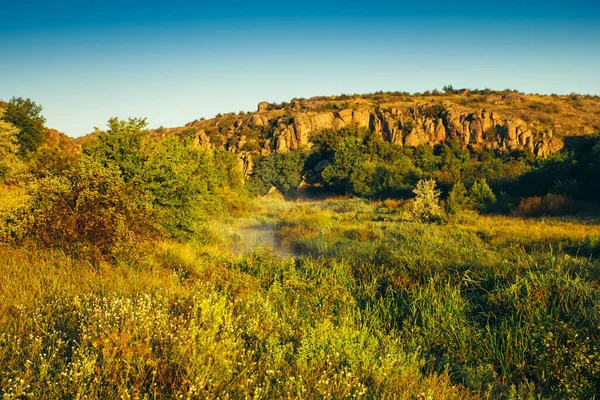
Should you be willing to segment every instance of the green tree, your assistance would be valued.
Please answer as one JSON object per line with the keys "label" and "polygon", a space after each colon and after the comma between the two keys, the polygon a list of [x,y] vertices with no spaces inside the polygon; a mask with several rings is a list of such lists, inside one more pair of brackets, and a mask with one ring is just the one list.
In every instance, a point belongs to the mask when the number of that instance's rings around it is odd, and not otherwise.
{"label": "green tree", "polygon": [[334,190],[348,193],[352,193],[352,188],[351,177],[354,171],[365,159],[366,149],[361,140],[355,137],[349,137],[344,140],[335,148],[331,164],[323,169],[321,176],[325,184]]}
{"label": "green tree", "polygon": [[216,179],[215,183],[219,188],[231,190],[239,192],[244,190],[245,178],[240,161],[240,158],[233,152],[222,150],[214,151],[214,164],[210,166],[207,163],[206,168],[212,168],[216,174]]}
{"label": "green tree", "polygon": [[478,178],[474,183],[471,188],[469,192],[469,197],[472,207],[481,212],[490,211],[492,207],[496,204],[496,197],[492,190],[484,178]]}
{"label": "green tree", "polygon": [[280,192],[284,193],[297,188],[302,182],[304,165],[306,158],[306,153],[299,151],[295,151],[278,155],[276,161],[279,172],[278,178],[275,185]]}
{"label": "green tree", "polygon": [[468,208],[469,204],[469,200],[467,190],[463,183],[459,179],[452,187],[449,193],[448,198],[446,201],[446,210],[448,214],[452,215],[456,215]]}
{"label": "green tree", "polygon": [[96,131],[97,144],[85,152],[92,158],[106,167],[118,169],[123,180],[136,196],[133,200],[138,204],[150,205],[154,220],[163,233],[173,237],[183,237],[192,231],[193,216],[200,211],[199,206],[204,211],[213,211],[218,208],[215,193],[221,174],[217,173],[212,155],[188,143],[183,143],[174,136],[160,142],[155,142],[149,139],[145,119],[120,120],[112,117],[108,124],[108,131]]}
{"label": "green tree", "polygon": [[355,194],[362,197],[374,197],[380,189],[379,187],[375,187],[374,182],[374,178],[378,167],[377,164],[371,161],[365,160],[354,168],[350,177],[350,181],[351,193]]}
{"label": "green tree", "polygon": [[171,236],[178,237],[193,231],[193,225],[194,217],[202,200],[206,203],[214,202],[214,188],[215,184],[214,167],[209,155],[202,150],[182,143],[176,137],[170,137],[158,143],[149,143],[145,150],[146,154],[140,178],[142,182],[141,187],[152,205],[154,220]]}
{"label": "green tree", "polygon": [[19,148],[19,155],[25,156],[36,150],[44,140],[46,129],[44,125],[47,120],[41,115],[42,107],[31,100],[27,99],[13,97],[5,106],[5,111],[1,118],[5,121],[15,126],[19,130],[17,137]]}
{"label": "green tree", "polygon": [[254,169],[249,180],[249,192],[254,195],[265,195],[275,183],[277,179],[277,171],[275,158],[274,154],[269,156],[261,157],[255,161]]}
{"label": "green tree", "polygon": [[256,194],[263,195],[267,193],[271,187],[275,186],[281,193],[286,193],[298,187],[302,182],[304,170],[304,166],[307,155],[304,151],[295,150],[287,153],[270,155],[257,160],[249,184],[251,193]]}
{"label": "green tree", "polygon": [[142,175],[145,159],[147,155],[144,148],[148,133],[146,119],[129,118],[129,120],[120,120],[117,118],[111,118],[108,122],[108,129],[104,131],[96,129],[95,133],[98,144],[85,152],[106,166],[115,166],[121,171],[121,175],[124,180],[128,182]]}

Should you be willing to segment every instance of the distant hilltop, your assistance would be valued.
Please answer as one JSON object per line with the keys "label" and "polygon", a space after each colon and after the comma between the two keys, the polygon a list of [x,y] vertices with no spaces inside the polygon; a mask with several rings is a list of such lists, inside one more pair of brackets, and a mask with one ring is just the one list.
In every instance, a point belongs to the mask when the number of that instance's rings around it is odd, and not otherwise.
{"label": "distant hilltop", "polygon": [[159,136],[174,134],[193,137],[196,143],[206,149],[223,149],[236,152],[244,162],[246,174],[252,170],[252,154],[268,155],[274,152],[285,152],[311,145],[311,137],[325,130],[360,129],[369,131],[398,146],[434,145],[449,140],[456,140],[463,146],[495,149],[499,151],[529,151],[539,158],[562,149],[565,136],[576,136],[600,132],[600,97],[572,94],[567,96],[526,94],[511,90],[502,91],[455,89],[446,86],[443,90],[411,94],[404,92],[380,92],[362,95],[319,96],[308,99],[296,98],[280,104],[260,102],[256,112],[219,114],[215,118],[196,120],[181,128],[161,129],[154,131]]}

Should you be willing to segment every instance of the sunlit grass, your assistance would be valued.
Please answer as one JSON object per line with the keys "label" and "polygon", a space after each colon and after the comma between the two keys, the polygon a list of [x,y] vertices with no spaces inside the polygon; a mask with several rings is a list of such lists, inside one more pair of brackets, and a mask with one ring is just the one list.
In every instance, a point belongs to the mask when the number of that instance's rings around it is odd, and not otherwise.
{"label": "sunlit grass", "polygon": [[[600,352],[596,344],[600,337],[600,266],[596,258],[598,225],[571,220],[539,219],[471,215],[468,221],[443,225],[404,222],[401,201],[370,202],[357,199],[333,199],[317,202],[266,198],[246,207],[255,211],[234,217],[225,215],[198,223],[196,236],[187,242],[159,241],[136,261],[90,263],[55,250],[40,249],[26,244],[17,248],[5,245],[0,246],[0,393],[6,398],[402,398],[407,399],[484,398],[591,398],[600,384]],[[230,250],[244,228],[275,227],[282,240],[304,252],[300,258],[280,257],[267,247],[249,248],[245,254]]]}

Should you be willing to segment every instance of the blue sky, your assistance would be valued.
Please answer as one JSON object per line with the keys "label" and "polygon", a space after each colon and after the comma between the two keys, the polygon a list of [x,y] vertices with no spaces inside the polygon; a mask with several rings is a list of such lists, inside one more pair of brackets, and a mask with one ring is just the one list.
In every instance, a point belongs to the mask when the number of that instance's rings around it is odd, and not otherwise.
{"label": "blue sky", "polygon": [[393,90],[421,91],[451,84],[455,87],[517,89],[527,92],[600,94],[600,4],[596,1],[432,1],[424,2],[307,1],[290,3],[269,1],[240,2],[228,0],[207,3],[187,1],[68,1],[42,2],[24,0],[20,3],[0,4],[0,98],[7,100],[13,96],[30,97],[43,106],[48,125],[76,137],[105,126],[109,117],[147,117],[151,126],[180,126],[199,117],[210,117],[220,112],[254,110],[259,101],[285,102],[294,97]]}

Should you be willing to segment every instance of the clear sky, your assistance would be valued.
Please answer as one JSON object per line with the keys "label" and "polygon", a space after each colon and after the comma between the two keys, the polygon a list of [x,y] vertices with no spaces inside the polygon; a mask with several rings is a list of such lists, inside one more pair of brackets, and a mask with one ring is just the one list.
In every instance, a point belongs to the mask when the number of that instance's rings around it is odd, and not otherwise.
{"label": "clear sky", "polygon": [[600,94],[600,2],[596,0],[415,1],[283,1],[257,0],[250,2],[224,0],[211,2],[106,0],[66,1],[0,1],[0,98],[29,97],[43,106],[48,125],[75,137],[88,133],[95,127],[104,128],[109,117],[147,117],[151,127],[181,125],[201,117],[211,117],[220,112],[255,110],[258,101],[282,102],[297,97],[394,90],[423,91],[451,84],[456,88],[511,88],[534,93],[581,93]]}

